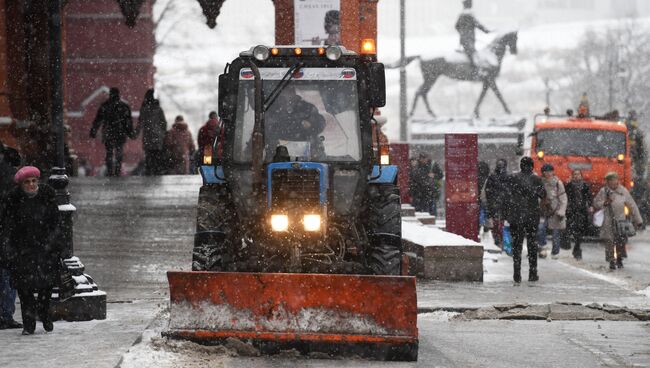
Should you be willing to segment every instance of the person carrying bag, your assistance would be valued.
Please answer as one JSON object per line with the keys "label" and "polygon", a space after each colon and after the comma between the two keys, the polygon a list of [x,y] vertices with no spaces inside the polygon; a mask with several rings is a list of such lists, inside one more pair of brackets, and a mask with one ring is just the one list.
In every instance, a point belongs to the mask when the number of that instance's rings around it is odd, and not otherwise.
{"label": "person carrying bag", "polygon": [[[619,182],[619,178],[617,173],[611,172],[605,176],[606,184],[598,193],[594,200],[594,208],[598,210],[604,210],[604,217],[603,224],[600,230],[600,237],[605,240],[606,246],[606,260],[609,264],[609,269],[623,268],[623,264],[622,259],[625,253],[625,247],[628,237],[635,235],[634,226],[640,227],[643,221],[638,208],[634,200],[628,191]],[[627,219],[628,214],[631,218],[631,221]]]}

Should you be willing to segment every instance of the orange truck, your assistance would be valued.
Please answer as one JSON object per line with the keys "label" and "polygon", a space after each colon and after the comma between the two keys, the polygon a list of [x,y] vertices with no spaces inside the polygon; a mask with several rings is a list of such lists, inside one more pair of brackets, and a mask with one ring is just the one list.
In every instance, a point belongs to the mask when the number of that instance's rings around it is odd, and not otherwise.
{"label": "orange truck", "polygon": [[609,121],[591,117],[581,118],[562,116],[537,115],[535,119],[534,130],[532,134],[531,155],[535,162],[535,169],[537,174],[541,174],[541,167],[545,164],[552,164],[559,179],[563,182],[569,182],[573,170],[581,170],[584,180],[589,184],[594,195],[604,185],[604,176],[609,172],[616,172],[621,179],[621,183],[629,190],[634,185],[632,174],[632,164],[630,156],[630,145],[627,127],[623,121]]}

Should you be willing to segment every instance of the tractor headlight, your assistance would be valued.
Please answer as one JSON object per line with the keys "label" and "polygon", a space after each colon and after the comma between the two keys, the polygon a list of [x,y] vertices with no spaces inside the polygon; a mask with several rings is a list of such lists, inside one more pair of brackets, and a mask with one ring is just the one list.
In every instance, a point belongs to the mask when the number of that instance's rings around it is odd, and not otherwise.
{"label": "tractor headlight", "polygon": [[321,227],[321,216],[317,214],[306,214],[308,215],[304,215],[303,220],[304,230],[307,231],[319,231]]}
{"label": "tractor headlight", "polygon": [[335,61],[339,59],[342,55],[342,51],[340,47],[336,46],[329,46],[326,50],[326,55],[329,60]]}
{"label": "tractor headlight", "polygon": [[253,49],[253,55],[256,59],[260,61],[264,61],[269,58],[270,52],[269,48],[260,44]]}
{"label": "tractor headlight", "polygon": [[271,216],[271,227],[273,231],[280,232],[287,231],[289,226],[289,220],[287,215],[277,214]]}

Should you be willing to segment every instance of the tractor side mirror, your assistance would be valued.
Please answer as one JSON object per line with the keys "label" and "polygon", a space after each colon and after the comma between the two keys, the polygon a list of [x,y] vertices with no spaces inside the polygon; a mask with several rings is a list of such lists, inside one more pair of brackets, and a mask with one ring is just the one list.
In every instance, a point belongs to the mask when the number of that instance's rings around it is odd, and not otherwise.
{"label": "tractor side mirror", "polygon": [[225,120],[231,121],[234,117],[234,109],[233,98],[231,95],[231,90],[230,79],[228,74],[224,73],[219,76],[218,87],[218,114],[222,121]]}
{"label": "tractor side mirror", "polygon": [[369,71],[368,96],[369,102],[370,107],[381,107],[385,106],[386,102],[386,93],[385,72],[384,63],[379,63],[374,62],[370,64]]}

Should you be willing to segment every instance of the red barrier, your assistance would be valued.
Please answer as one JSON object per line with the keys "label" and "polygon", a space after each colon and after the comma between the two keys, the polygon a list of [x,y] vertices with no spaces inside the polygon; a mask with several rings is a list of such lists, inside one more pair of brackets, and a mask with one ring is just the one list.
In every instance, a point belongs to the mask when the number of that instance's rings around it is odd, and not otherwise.
{"label": "red barrier", "polygon": [[478,225],[479,213],[477,176],[478,154],[478,134],[445,134],[445,156],[446,230],[472,240],[478,240]]}

